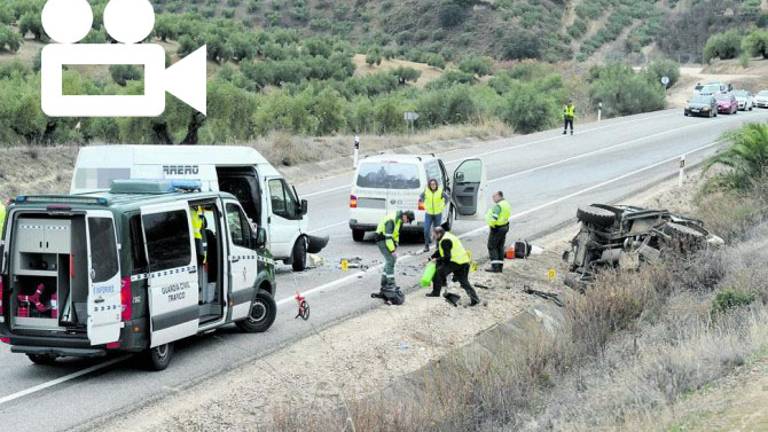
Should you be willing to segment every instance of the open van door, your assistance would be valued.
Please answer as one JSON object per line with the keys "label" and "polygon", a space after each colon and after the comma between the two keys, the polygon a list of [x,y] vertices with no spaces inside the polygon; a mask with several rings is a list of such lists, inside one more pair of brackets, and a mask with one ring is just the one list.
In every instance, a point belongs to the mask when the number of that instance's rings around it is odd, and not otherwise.
{"label": "open van door", "polygon": [[118,341],[123,324],[121,320],[121,290],[120,267],[116,233],[112,214],[107,211],[89,211],[86,218],[87,236],[88,289],[87,306],[88,313],[87,326],[87,332],[91,345],[102,345]]}
{"label": "open van door", "polygon": [[166,204],[141,207],[142,226],[149,268],[148,291],[150,318],[151,348],[170,343],[197,334],[199,326],[199,291],[197,255],[190,219],[189,207],[186,201]]}
{"label": "open van door", "polygon": [[454,172],[451,194],[452,201],[456,210],[456,220],[480,220],[484,215],[486,203],[485,199],[486,179],[485,167],[483,161],[477,158],[464,160]]}

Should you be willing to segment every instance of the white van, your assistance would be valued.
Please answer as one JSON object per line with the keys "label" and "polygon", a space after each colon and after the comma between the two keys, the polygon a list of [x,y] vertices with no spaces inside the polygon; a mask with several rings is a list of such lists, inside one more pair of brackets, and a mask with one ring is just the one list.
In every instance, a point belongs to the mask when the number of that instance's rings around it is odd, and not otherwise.
{"label": "white van", "polygon": [[288,184],[281,174],[255,149],[248,147],[218,146],[177,146],[116,145],[85,147],[79,151],[71,187],[71,194],[81,194],[108,189],[114,180],[131,179],[176,180],[196,180],[202,183],[203,191],[224,191],[236,196],[253,222],[267,229],[269,248],[276,259],[292,265],[295,271],[304,271],[307,263],[307,253],[318,253],[327,245],[328,239],[309,235],[307,231],[307,201],[299,199],[294,187]]}
{"label": "white van", "polygon": [[400,210],[413,210],[417,219],[411,226],[404,226],[403,230],[422,231],[425,218],[424,202],[420,202],[420,196],[425,190],[430,179],[436,179],[451,198],[443,214],[443,220],[452,225],[455,220],[477,220],[484,216],[486,177],[484,163],[479,159],[468,159],[463,161],[450,177],[443,161],[435,156],[391,154],[383,154],[361,160],[356,171],[350,198],[350,218],[349,223],[354,241],[363,241],[366,232],[374,231],[380,221],[386,214]]}

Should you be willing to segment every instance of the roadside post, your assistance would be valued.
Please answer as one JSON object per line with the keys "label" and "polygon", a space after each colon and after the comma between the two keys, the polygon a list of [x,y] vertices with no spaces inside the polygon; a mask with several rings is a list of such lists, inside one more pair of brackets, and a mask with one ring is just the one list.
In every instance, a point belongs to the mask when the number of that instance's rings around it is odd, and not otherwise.
{"label": "roadside post", "polygon": [[662,86],[663,84],[665,88],[665,92],[669,87],[670,81],[670,78],[666,76],[663,76],[661,79]]}
{"label": "roadside post", "polygon": [[412,134],[415,133],[415,121],[417,121],[420,117],[419,113],[413,112],[405,112],[404,117],[405,120],[409,125]]}
{"label": "roadside post", "polygon": [[684,154],[680,157],[679,172],[679,187],[682,187],[684,182],[685,173],[686,161],[686,155]]}
{"label": "roadside post", "polygon": [[356,168],[358,167],[359,156],[360,142],[360,138],[357,134],[354,138],[353,157],[353,167]]}
{"label": "roadside post", "polygon": [[598,106],[597,121],[600,122],[602,117],[602,109],[603,105],[601,101],[600,103],[599,101]]}

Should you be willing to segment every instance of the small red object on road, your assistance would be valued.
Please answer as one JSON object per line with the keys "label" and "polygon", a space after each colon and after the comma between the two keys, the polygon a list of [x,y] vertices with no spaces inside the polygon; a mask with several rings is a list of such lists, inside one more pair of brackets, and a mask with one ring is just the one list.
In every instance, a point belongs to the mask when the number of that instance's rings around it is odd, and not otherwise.
{"label": "small red object on road", "polygon": [[297,291],[295,298],[298,304],[298,313],[295,319],[300,317],[305,321],[309,319],[310,315],[310,308],[305,298]]}

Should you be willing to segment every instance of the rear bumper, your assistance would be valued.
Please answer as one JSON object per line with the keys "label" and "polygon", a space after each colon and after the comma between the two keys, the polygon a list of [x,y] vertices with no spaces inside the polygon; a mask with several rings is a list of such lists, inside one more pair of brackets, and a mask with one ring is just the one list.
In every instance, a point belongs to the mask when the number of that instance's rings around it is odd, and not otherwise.
{"label": "rear bumper", "polygon": [[684,112],[686,115],[693,116],[702,116],[707,117],[705,116],[710,116],[711,111],[709,110],[705,111],[701,110],[697,111],[694,111],[690,109],[685,109]]}
{"label": "rear bumper", "polygon": [[11,352],[16,353],[42,355],[49,355],[84,358],[93,358],[104,357],[107,355],[107,351],[103,349],[89,348],[72,348],[56,347],[34,346],[15,345],[11,347]]}
{"label": "rear bumper", "polygon": [[[355,230],[366,231],[374,231],[377,229],[377,225],[372,224],[360,223],[355,219],[349,220],[349,225],[350,229]],[[419,232],[423,231],[424,220],[410,224],[401,226],[400,231],[403,232]]]}

